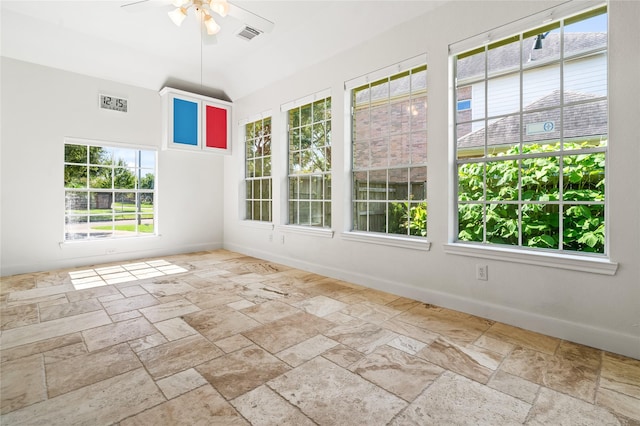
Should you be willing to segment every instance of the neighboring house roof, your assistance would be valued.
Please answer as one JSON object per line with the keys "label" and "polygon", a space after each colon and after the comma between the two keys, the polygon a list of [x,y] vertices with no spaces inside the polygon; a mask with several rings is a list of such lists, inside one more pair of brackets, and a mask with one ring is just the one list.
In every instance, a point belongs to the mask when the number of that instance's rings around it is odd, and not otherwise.
{"label": "neighboring house roof", "polygon": [[[607,101],[602,99],[594,102],[584,102],[591,100],[600,99],[597,96],[583,93],[564,91],[564,104],[577,104],[564,107],[563,128],[563,138],[568,139],[582,137],[602,136],[608,134]],[[488,145],[495,146],[518,143],[520,139],[520,115],[516,114],[496,120],[486,128]],[[524,124],[553,121],[555,125],[554,132],[536,134],[528,136],[523,128],[523,141],[532,142],[539,140],[560,140],[560,109],[546,109],[542,111],[532,112],[524,115]],[[555,90],[524,108],[524,112],[533,111],[560,105],[560,90]],[[458,138],[458,149],[483,147],[485,142],[484,128]]]}
{"label": "neighboring house roof", "polygon": [[[542,41],[542,49],[533,49],[535,42],[535,37],[528,38],[523,41],[523,53],[530,56],[524,58],[524,63],[539,62],[560,58],[561,40],[560,33],[550,33]],[[607,46],[607,33],[589,32],[587,33],[565,33],[564,40],[565,57],[587,50],[591,50],[598,46]],[[519,53],[520,43],[511,43],[491,51],[491,68],[497,70],[506,70],[518,68],[520,63],[520,57]],[[457,62],[457,78],[461,80],[484,75],[485,63],[484,55],[473,55]]]}

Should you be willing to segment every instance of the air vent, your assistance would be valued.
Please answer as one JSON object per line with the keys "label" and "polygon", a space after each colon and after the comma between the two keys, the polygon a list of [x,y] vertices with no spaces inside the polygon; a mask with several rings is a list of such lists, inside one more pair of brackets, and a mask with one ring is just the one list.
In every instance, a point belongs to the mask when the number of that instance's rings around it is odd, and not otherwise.
{"label": "air vent", "polygon": [[243,26],[236,35],[240,38],[245,39],[243,40],[249,41],[251,40],[262,33],[261,31],[251,27],[247,25]]}

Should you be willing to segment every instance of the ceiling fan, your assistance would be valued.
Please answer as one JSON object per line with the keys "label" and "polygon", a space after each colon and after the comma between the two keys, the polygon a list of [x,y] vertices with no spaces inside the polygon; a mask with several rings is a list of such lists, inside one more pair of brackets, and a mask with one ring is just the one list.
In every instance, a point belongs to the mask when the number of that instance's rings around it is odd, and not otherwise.
{"label": "ceiling fan", "polygon": [[136,12],[144,10],[151,6],[165,6],[172,5],[176,8],[168,13],[169,18],[179,27],[192,9],[195,14],[203,23],[208,35],[215,35],[220,31],[220,27],[216,22],[213,16],[214,13],[221,17],[231,16],[242,23],[243,25],[235,34],[248,41],[263,33],[272,31],[274,23],[264,18],[225,0],[138,0],[121,5],[121,8],[131,12]]}

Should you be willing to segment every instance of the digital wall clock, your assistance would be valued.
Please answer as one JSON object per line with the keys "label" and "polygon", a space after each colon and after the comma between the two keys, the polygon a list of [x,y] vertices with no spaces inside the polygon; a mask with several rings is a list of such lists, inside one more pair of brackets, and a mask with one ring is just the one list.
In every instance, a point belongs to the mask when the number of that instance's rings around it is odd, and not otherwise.
{"label": "digital wall clock", "polygon": [[124,112],[126,113],[128,109],[128,103],[127,99],[117,97],[103,94],[99,94],[99,107],[102,109]]}

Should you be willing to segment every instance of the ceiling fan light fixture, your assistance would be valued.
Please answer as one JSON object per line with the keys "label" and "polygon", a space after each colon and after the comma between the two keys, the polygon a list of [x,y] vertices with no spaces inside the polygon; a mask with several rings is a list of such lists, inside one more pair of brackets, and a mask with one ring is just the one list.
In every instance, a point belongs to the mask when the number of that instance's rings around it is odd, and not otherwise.
{"label": "ceiling fan light fixture", "polygon": [[177,26],[181,26],[182,22],[183,22],[187,15],[186,9],[182,8],[183,7],[179,7],[174,10],[170,12],[168,12],[168,15],[171,19]]}
{"label": "ceiling fan light fixture", "polygon": [[226,0],[210,0],[209,5],[210,9],[222,17],[224,17],[228,14],[229,6],[229,5]]}
{"label": "ceiling fan light fixture", "polygon": [[204,24],[207,30],[207,34],[211,35],[215,35],[219,32],[221,28],[210,15],[206,14],[204,18]]}
{"label": "ceiling fan light fixture", "polygon": [[188,4],[190,0],[173,0],[172,4],[176,7],[181,8]]}

